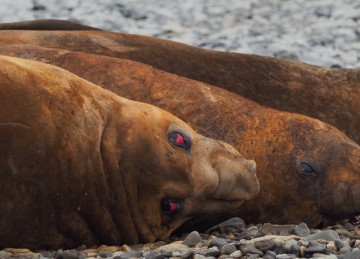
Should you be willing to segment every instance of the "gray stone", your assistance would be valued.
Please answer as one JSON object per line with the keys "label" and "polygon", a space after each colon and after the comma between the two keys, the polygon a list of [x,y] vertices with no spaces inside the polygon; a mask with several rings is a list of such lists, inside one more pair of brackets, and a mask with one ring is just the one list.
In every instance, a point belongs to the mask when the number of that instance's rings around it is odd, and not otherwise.
{"label": "gray stone", "polygon": [[360,257],[360,250],[356,250],[358,251],[353,251],[343,255],[342,259],[359,259]]}
{"label": "gray stone", "polygon": [[272,234],[273,235],[280,235],[284,236],[292,234],[294,231],[294,226],[292,225],[273,225],[269,223],[265,223],[260,229],[260,232],[264,235]]}
{"label": "gray stone", "polygon": [[65,250],[64,252],[63,250],[62,259],[78,259],[79,255],[80,254],[76,251],[72,250]]}
{"label": "gray stone", "polygon": [[276,255],[277,256],[275,252],[273,251],[266,251],[264,258],[265,259],[276,259]]}
{"label": "gray stone", "polygon": [[113,256],[113,252],[109,251],[101,251],[98,253],[98,257],[99,256],[102,258],[107,258]]}
{"label": "gray stone", "polygon": [[324,6],[318,6],[315,10],[314,12],[317,16],[322,17],[330,17],[332,13],[332,6],[328,5]]}
{"label": "gray stone", "polygon": [[349,231],[345,229],[342,228],[334,230],[340,235],[347,235]]}
{"label": "gray stone", "polygon": [[289,239],[291,240],[286,241],[285,245],[283,247],[286,249],[284,250],[291,251],[291,247],[295,245],[297,245],[297,241],[293,239]]}
{"label": "gray stone", "polygon": [[[48,257],[53,258],[56,256],[56,251],[42,251],[41,253],[44,257]],[[1,252],[6,252],[4,251],[0,251],[0,258],[2,258],[2,256]]]}
{"label": "gray stone", "polygon": [[305,249],[305,253],[306,255],[310,255],[316,253],[325,253],[326,251],[326,245],[322,244],[316,244],[318,245],[314,245],[309,247]]}
{"label": "gray stone", "polygon": [[335,255],[324,255],[320,257],[318,258],[320,259],[337,259],[339,258]]}
{"label": "gray stone", "polygon": [[155,259],[156,257],[156,253],[154,251],[150,251],[145,257],[145,259]]}
{"label": "gray stone", "polygon": [[181,253],[177,252],[173,252],[172,255],[172,257],[180,257],[183,255]]}
{"label": "gray stone", "polygon": [[184,254],[190,251],[190,248],[187,246],[183,244],[175,243],[170,243],[172,244],[165,245],[160,247],[154,250],[159,253],[167,253],[178,252],[182,254]]}
{"label": "gray stone", "polygon": [[211,240],[209,244],[209,247],[213,247],[214,246],[218,248],[222,248],[221,247],[226,245],[228,244],[224,239],[220,238],[216,238],[212,240]]}
{"label": "gray stone", "polygon": [[248,248],[247,250],[247,254],[255,254],[261,256],[263,256],[263,252],[255,248]]}
{"label": "gray stone", "polygon": [[182,257],[179,258],[183,259],[187,259],[191,258],[194,254],[194,252],[192,251],[190,251],[186,253],[180,256]]}
{"label": "gray stone", "polygon": [[271,250],[275,248],[276,244],[277,243],[273,240],[269,239],[268,240],[264,240],[256,241],[254,242],[254,246],[258,249],[262,251]]}
{"label": "gray stone", "polygon": [[249,230],[244,229],[246,230],[244,230],[237,235],[237,238],[240,239],[250,240],[251,238],[251,236],[249,232],[247,231]]}
{"label": "gray stone", "polygon": [[195,254],[193,257],[193,259],[206,259],[206,257],[202,255],[198,254]]}
{"label": "gray stone", "polygon": [[245,229],[246,225],[243,219],[236,217],[235,217],[221,223],[207,230],[206,233],[210,233],[213,232],[218,231],[221,233],[226,233],[226,229],[229,228],[231,228],[239,230]]}
{"label": "gray stone", "polygon": [[350,248],[350,246],[343,241],[339,239],[340,240],[335,240],[336,247],[340,250],[341,248],[346,247]]}
{"label": "gray stone", "polygon": [[340,250],[339,248],[339,253],[342,254],[346,254],[350,252],[351,250],[351,248],[346,246],[344,248],[343,246]]}
{"label": "gray stone", "polygon": [[220,253],[224,255],[229,255],[236,251],[237,250],[235,245],[233,244],[226,244],[228,245],[224,245],[220,250]]}
{"label": "gray stone", "polygon": [[296,258],[296,255],[290,254],[279,254],[281,255],[277,255],[276,258],[279,259],[292,259]]}
{"label": "gray stone", "polygon": [[202,242],[202,238],[198,232],[196,231],[194,231],[190,233],[185,239],[182,244],[187,245],[185,246],[193,247],[198,243]]}
{"label": "gray stone", "polygon": [[217,257],[221,254],[220,253],[219,249],[215,246],[213,247],[212,247],[208,249],[203,250],[201,253],[198,253],[206,257],[215,256],[213,257]]}
{"label": "gray stone", "polygon": [[336,231],[332,230],[325,230],[323,231],[322,231],[309,235],[305,237],[308,241],[313,240],[319,240],[334,241],[340,239],[340,237],[338,233]]}
{"label": "gray stone", "polygon": [[311,234],[310,230],[306,224],[304,223],[300,223],[299,225],[294,228],[294,233],[299,236],[302,237],[303,237],[307,236]]}
{"label": "gray stone", "polygon": [[251,238],[255,238],[258,234],[259,233],[259,229],[255,226],[251,226],[253,227],[248,228],[248,233],[250,234]]}
{"label": "gray stone", "polygon": [[143,253],[140,251],[130,251],[132,252],[128,252],[121,255],[120,256],[121,259],[137,258],[139,258],[143,256]]}
{"label": "gray stone", "polygon": [[[155,258],[156,259],[165,259],[166,257],[164,254],[157,254]],[[168,257],[170,256],[166,256]]]}

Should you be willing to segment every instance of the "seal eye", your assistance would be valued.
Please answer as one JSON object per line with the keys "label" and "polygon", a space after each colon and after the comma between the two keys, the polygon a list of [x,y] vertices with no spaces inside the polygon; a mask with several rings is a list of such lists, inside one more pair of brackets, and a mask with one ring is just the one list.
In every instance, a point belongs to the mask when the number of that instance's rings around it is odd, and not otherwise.
{"label": "seal eye", "polygon": [[309,177],[310,176],[316,176],[318,175],[316,171],[315,171],[311,165],[305,162],[301,162],[299,166],[299,171],[301,175]]}
{"label": "seal eye", "polygon": [[183,208],[182,201],[178,200],[170,199],[165,199],[161,201],[161,210],[166,214],[173,214],[182,212]]}
{"label": "seal eye", "polygon": [[191,139],[186,135],[176,131],[175,131],[168,133],[168,139],[169,141],[172,145],[180,147],[184,149],[189,149],[191,146]]}

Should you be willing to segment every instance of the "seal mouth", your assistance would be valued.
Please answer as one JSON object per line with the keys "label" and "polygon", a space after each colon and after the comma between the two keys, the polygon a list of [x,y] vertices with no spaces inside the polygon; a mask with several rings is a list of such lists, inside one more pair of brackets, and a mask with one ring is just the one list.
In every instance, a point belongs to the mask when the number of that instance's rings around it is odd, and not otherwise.
{"label": "seal mouth", "polygon": [[181,199],[166,198],[162,200],[161,199],[160,207],[161,211],[166,214],[170,215],[179,214],[183,212],[184,210],[184,201]]}

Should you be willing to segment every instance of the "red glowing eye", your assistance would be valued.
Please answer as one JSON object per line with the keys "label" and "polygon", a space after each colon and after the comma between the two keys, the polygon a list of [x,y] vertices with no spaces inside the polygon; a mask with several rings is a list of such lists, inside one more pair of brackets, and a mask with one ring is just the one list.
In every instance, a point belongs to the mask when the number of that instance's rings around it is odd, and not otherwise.
{"label": "red glowing eye", "polygon": [[182,200],[174,199],[165,199],[161,201],[161,209],[163,213],[167,214],[172,215],[176,213],[181,213],[183,210],[183,202]]}
{"label": "red glowing eye", "polygon": [[191,138],[184,133],[176,132],[178,131],[173,131],[168,134],[168,139],[171,144],[182,148],[185,149],[190,149],[191,145]]}
{"label": "red glowing eye", "polygon": [[175,141],[175,144],[179,145],[183,145],[185,142],[184,138],[181,134],[177,133],[177,137]]}
{"label": "red glowing eye", "polygon": [[177,208],[177,203],[173,202],[169,202],[169,211],[172,212],[176,212]]}

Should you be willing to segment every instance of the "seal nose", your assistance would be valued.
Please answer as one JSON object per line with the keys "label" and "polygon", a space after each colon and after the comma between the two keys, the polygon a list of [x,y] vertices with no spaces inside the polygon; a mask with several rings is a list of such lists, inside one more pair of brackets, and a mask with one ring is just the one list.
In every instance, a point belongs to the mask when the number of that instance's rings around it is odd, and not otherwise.
{"label": "seal nose", "polygon": [[256,174],[256,164],[254,160],[247,160],[244,165],[245,168],[251,173]]}
{"label": "seal nose", "polygon": [[215,159],[216,163],[215,168],[217,172],[219,179],[218,186],[216,190],[213,195],[214,199],[233,200],[244,200],[249,199],[253,197],[258,194],[259,190],[259,183],[256,174],[256,165],[255,161],[246,159],[237,151],[229,145],[223,142],[222,144],[226,153],[222,154],[218,154]]}

